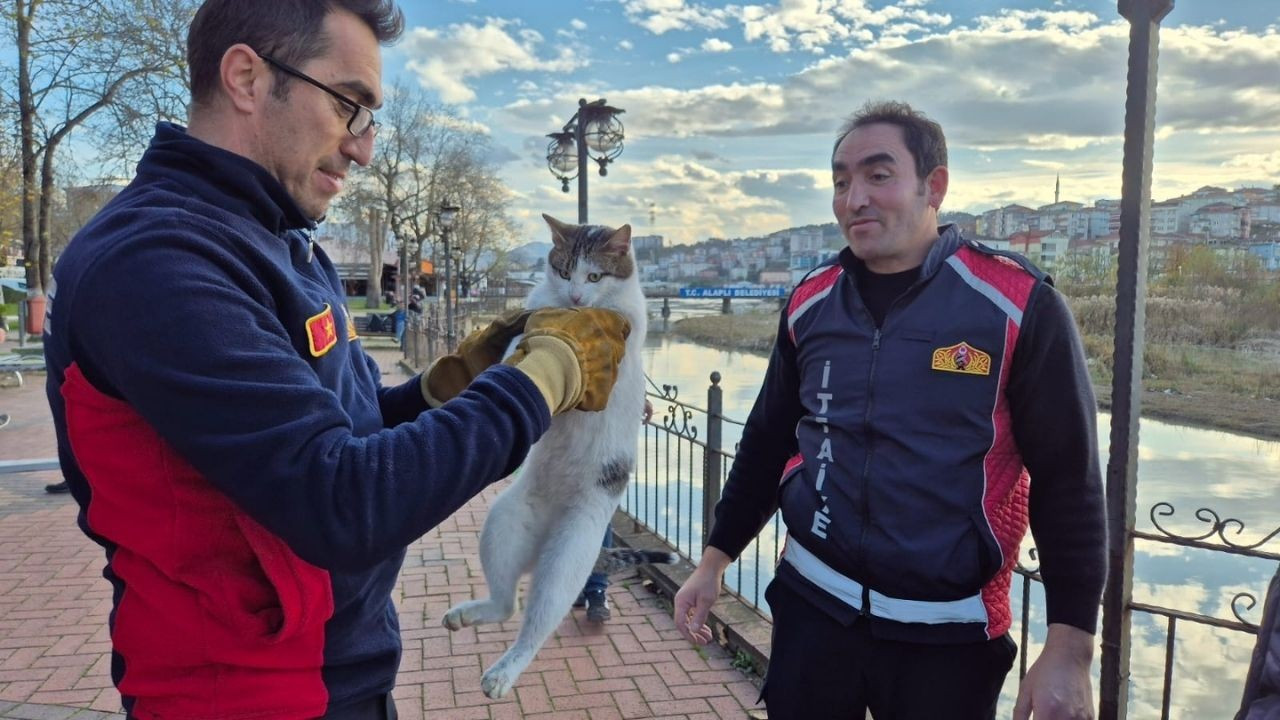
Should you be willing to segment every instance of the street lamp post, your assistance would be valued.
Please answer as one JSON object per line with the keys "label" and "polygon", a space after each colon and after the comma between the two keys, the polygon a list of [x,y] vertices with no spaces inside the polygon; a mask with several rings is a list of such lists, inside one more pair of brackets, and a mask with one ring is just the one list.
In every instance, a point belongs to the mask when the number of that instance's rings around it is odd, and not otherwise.
{"label": "street lamp post", "polygon": [[448,350],[452,352],[454,345],[454,309],[452,299],[452,281],[450,275],[450,248],[449,244],[451,229],[460,207],[447,199],[441,202],[437,215],[441,230],[441,234],[444,252],[445,269],[444,286],[445,295],[446,337]]}
{"label": "street lamp post", "polygon": [[624,130],[619,116],[626,111],[608,105],[603,98],[589,103],[580,98],[578,110],[560,132],[551,133],[547,156],[548,166],[554,176],[561,181],[563,192],[569,192],[569,181],[575,177],[578,181],[578,224],[585,224],[588,219],[588,188],[586,167],[588,158],[598,162],[600,176],[607,176],[607,165],[619,156],[623,148]]}

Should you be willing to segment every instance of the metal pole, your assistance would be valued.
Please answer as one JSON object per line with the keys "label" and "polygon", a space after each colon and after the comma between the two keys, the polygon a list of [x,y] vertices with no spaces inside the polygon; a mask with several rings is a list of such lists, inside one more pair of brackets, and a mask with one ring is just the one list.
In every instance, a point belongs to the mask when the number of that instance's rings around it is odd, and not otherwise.
{"label": "metal pole", "polygon": [[589,112],[586,99],[579,99],[580,108],[576,115],[574,129],[578,158],[578,224],[586,224],[588,220],[588,156],[585,138],[585,129],[588,119]]}
{"label": "metal pole", "polygon": [[714,523],[714,508],[720,497],[721,492],[722,444],[722,431],[723,391],[719,384],[721,377],[720,372],[712,372],[710,376],[711,384],[708,389],[707,428],[703,485],[703,509],[702,542],[704,548],[709,540]]}
{"label": "metal pole", "polygon": [[454,314],[452,300],[452,281],[450,271],[451,266],[449,241],[450,229],[446,227],[442,229],[442,235],[444,250],[445,274],[445,299],[446,321],[446,352],[452,352],[454,348]]}
{"label": "metal pole", "polygon": [[1131,613],[1138,439],[1140,422],[1150,208],[1150,191],[1154,129],[1159,23],[1173,7],[1173,0],[1119,0],[1117,11],[1131,23],[1125,122],[1125,130],[1112,395],[1112,420],[1107,478],[1108,548],[1108,578],[1103,600],[1103,630],[1100,685],[1100,720],[1121,720],[1127,717],[1130,669]]}

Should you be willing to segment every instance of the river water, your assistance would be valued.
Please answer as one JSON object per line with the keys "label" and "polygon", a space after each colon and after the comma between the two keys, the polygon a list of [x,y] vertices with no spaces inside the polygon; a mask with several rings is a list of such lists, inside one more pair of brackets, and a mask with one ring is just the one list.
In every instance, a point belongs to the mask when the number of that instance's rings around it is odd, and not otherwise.
{"label": "river water", "polygon": [[[1243,531],[1227,530],[1227,538],[1238,544],[1255,544],[1280,527],[1280,443],[1144,419],[1140,431],[1137,529],[1155,531],[1150,511],[1158,502],[1172,505],[1173,515],[1156,518],[1163,527],[1184,536],[1205,534],[1211,525],[1196,518],[1197,509],[1208,508],[1223,519],[1235,518],[1243,525]],[[1240,592],[1257,597],[1258,605],[1249,612],[1247,601],[1235,603],[1244,619],[1257,624],[1269,579],[1276,570],[1275,562],[1140,540],[1135,548],[1134,601],[1233,621],[1232,600]],[[1231,717],[1237,708],[1254,641],[1252,634],[1179,621],[1174,659],[1171,717],[1198,720]],[[677,386],[680,399],[705,408],[710,372],[720,372],[725,417],[745,420],[755,398],[768,361],[764,355],[716,349],[681,340],[663,332],[660,301],[651,301],[651,328],[645,351],[645,370],[655,383]],[[1133,616],[1132,687],[1129,718],[1159,718],[1167,620],[1137,611]],[[1033,583],[1030,656],[1034,660],[1043,637],[1044,615],[1040,584]],[[719,300],[673,300],[669,319],[721,311]],[[771,531],[767,526],[762,536],[759,568],[762,588],[770,575],[774,550]],[[1097,420],[1104,473],[1111,418],[1102,412]],[[777,307],[776,301],[733,301],[733,311]],[[1016,664],[998,717],[1008,717],[1016,684]],[[724,423],[724,447],[732,449],[740,436],[740,426]],[[705,418],[699,415],[691,421],[705,439]],[[1273,552],[1280,550],[1280,540],[1273,539],[1261,548]],[[1034,543],[1028,535],[1022,561],[1034,566],[1026,552]],[[671,411],[657,401],[657,422]],[[700,517],[700,498],[695,497],[692,517]],[[696,524],[691,533],[696,547],[701,527]],[[1015,597],[1021,591],[1021,581],[1014,578]],[[753,588],[741,588],[750,599]],[[755,565],[744,553],[744,564]]]}

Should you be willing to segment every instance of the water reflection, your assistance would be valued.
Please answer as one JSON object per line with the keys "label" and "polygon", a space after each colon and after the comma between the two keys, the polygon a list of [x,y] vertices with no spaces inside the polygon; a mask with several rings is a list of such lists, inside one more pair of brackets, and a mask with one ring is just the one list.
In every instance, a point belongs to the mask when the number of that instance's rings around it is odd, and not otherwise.
{"label": "water reflection", "polygon": [[[1227,537],[1237,544],[1257,543],[1280,526],[1280,483],[1280,443],[1144,419],[1140,436],[1137,528],[1157,532],[1148,513],[1155,503],[1170,503],[1176,510],[1172,516],[1158,519],[1163,527],[1180,535],[1201,535],[1211,526],[1196,517],[1197,508],[1211,508],[1220,518],[1237,518],[1245,527],[1239,534],[1229,528]],[[1268,581],[1276,569],[1275,562],[1139,540],[1135,546],[1134,601],[1234,620],[1231,603],[1236,593],[1249,592],[1259,601],[1252,613],[1240,606],[1246,620],[1257,624]],[[1250,634],[1184,622],[1178,622],[1173,677],[1171,718],[1230,718],[1238,704],[1255,636]],[[678,386],[680,399],[704,408],[711,371],[721,372],[725,416],[744,420],[754,401],[767,364],[765,355],[708,348],[654,331],[646,344],[644,366],[655,383]],[[1159,718],[1167,622],[1163,617],[1134,613],[1130,718]],[[675,519],[675,505],[664,506],[660,487],[646,503],[670,525],[680,524],[681,547],[698,555],[701,532],[701,497],[691,489],[691,481],[700,481],[701,457],[685,453],[677,495],[683,520]],[[759,545],[749,549],[739,564],[745,586],[739,588],[749,599],[762,590],[771,575],[778,549],[768,526]],[[1030,658],[1038,654],[1044,631],[1042,587],[1032,583]],[[1015,672],[1006,686],[999,717],[1009,717],[1017,682]],[[1100,413],[1098,423],[1104,469],[1111,417]],[[742,433],[737,424],[724,425],[724,446],[731,451]],[[698,413],[693,420],[705,438],[705,417]],[[1272,539],[1263,549],[1276,553],[1280,540]],[[1033,541],[1030,535],[1024,545],[1024,563]],[[1014,580],[1015,608],[1022,584]],[[761,576],[758,587],[752,578],[757,567]],[[728,582],[735,585],[739,577],[732,570]],[[668,409],[657,407],[659,417]],[[1014,638],[1021,630],[1015,622]]]}

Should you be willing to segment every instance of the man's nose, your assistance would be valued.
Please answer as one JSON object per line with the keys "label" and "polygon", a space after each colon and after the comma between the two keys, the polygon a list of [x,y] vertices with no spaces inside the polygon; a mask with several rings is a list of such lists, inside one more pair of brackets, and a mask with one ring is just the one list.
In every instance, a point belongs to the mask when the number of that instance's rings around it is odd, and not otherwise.
{"label": "man's nose", "polygon": [[868,194],[860,183],[854,183],[850,185],[844,197],[844,205],[846,209],[856,212],[860,210],[866,206],[868,202]]}
{"label": "man's nose", "polygon": [[344,155],[361,167],[365,167],[371,162],[374,148],[375,136],[374,132],[369,132],[359,137],[349,135],[342,145],[341,150]]}

